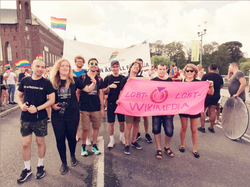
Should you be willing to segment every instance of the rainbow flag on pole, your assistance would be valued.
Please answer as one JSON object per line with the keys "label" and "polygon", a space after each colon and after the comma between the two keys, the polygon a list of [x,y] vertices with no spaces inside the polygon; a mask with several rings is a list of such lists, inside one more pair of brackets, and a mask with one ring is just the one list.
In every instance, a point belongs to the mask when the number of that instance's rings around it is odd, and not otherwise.
{"label": "rainbow flag on pole", "polygon": [[17,67],[30,67],[31,66],[28,60],[26,59],[22,59],[24,60],[20,60],[14,63]]}
{"label": "rainbow flag on pole", "polygon": [[176,72],[172,66],[171,68],[171,73],[170,71],[171,75],[176,75]]}
{"label": "rainbow flag on pole", "polygon": [[5,68],[6,71],[8,67],[9,69],[10,67],[10,63],[6,64],[5,64],[4,68]]}
{"label": "rainbow flag on pole", "polygon": [[66,30],[66,23],[67,19],[63,18],[59,18],[51,17],[51,28],[59,29]]}

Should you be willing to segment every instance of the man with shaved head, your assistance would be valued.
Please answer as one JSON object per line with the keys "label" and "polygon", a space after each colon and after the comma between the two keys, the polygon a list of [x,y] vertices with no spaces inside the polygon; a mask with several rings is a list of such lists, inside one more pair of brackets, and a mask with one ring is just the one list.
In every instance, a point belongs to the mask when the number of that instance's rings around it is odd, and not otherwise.
{"label": "man with shaved head", "polygon": [[44,138],[47,134],[47,115],[46,108],[54,104],[55,100],[55,95],[53,87],[50,81],[46,79],[42,76],[45,70],[45,64],[41,59],[37,59],[33,61],[33,72],[32,76],[23,78],[20,83],[18,90],[17,101],[22,111],[21,116],[21,126],[20,130],[22,137],[22,154],[24,162],[25,167],[20,176],[17,180],[18,183],[22,183],[32,174],[30,164],[31,152],[32,132],[34,132],[36,136],[36,140],[38,147],[38,162],[36,178],[39,179],[43,178],[45,175],[44,165],[43,162],[45,154],[46,147]]}

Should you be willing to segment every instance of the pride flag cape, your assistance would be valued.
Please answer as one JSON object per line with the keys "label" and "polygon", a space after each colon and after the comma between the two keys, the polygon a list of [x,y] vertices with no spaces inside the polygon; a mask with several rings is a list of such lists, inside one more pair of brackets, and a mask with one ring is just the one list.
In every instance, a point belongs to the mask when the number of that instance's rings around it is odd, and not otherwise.
{"label": "pride flag cape", "polygon": [[9,69],[10,67],[10,63],[6,64],[5,64],[4,68],[5,68],[6,71],[8,67]]}
{"label": "pride flag cape", "polygon": [[174,69],[174,68],[171,67],[171,72],[170,70],[171,75],[176,75],[176,73]]}
{"label": "pride flag cape", "polygon": [[16,62],[15,61],[15,65],[18,67],[30,67],[31,66],[28,60],[26,59],[22,59],[24,60],[20,60]]}
{"label": "pride flag cape", "polygon": [[131,116],[152,116],[165,115],[188,114],[193,115],[198,114],[204,111],[204,104],[207,93],[210,84],[206,81],[184,82],[176,82],[154,81],[143,80],[131,79],[126,84],[119,98],[119,103],[116,109],[115,113],[118,113]]}
{"label": "pride flag cape", "polygon": [[66,30],[66,23],[67,19],[63,18],[59,18],[51,17],[51,28],[59,29]]}

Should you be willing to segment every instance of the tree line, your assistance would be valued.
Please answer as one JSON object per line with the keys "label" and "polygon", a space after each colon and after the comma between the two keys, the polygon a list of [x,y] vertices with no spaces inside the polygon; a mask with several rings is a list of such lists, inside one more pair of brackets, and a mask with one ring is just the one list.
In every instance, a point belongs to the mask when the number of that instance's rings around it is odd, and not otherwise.
{"label": "tree line", "polygon": [[[244,58],[242,50],[241,52],[242,43],[238,41],[232,41],[221,44],[217,42],[213,41],[213,42],[203,45],[203,49],[202,62],[203,68],[207,71],[208,66],[212,63],[216,63],[221,74],[227,74],[228,70],[229,63],[236,62],[240,63],[240,69],[247,75],[249,74],[250,64],[250,59]],[[191,42],[178,42],[174,41],[168,44],[164,44],[161,40],[158,40],[154,43],[149,44],[150,48],[150,52],[151,60],[155,65],[161,62],[165,63],[168,67],[171,65],[175,65],[180,68],[183,68],[186,64],[191,62],[191,57],[192,51]],[[193,64],[198,64],[201,62],[192,62]]]}

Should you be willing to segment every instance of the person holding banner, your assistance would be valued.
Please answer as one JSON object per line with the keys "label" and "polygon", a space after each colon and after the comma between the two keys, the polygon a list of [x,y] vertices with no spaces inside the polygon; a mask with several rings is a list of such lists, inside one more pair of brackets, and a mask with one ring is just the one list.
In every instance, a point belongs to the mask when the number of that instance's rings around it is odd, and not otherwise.
{"label": "person holding banner", "polygon": [[71,157],[71,166],[75,167],[78,163],[75,156],[76,141],[75,137],[77,129],[79,122],[79,106],[77,101],[76,92],[77,88],[86,92],[91,92],[94,88],[96,84],[96,80],[92,76],[91,79],[92,83],[88,86],[82,81],[78,78],[73,76],[73,72],[70,64],[68,60],[64,59],[59,59],[54,65],[51,77],[51,81],[53,86],[55,90],[55,104],[52,105],[52,125],[54,130],[55,138],[56,136],[57,147],[62,163],[60,170],[59,170],[62,175],[66,174],[68,171],[66,156],[66,151],[65,138],[67,138]]}
{"label": "person holding banner", "polygon": [[[181,142],[179,149],[180,152],[185,152],[185,140],[186,132],[188,124],[188,118],[190,118],[191,126],[192,137],[193,145],[193,154],[195,158],[199,158],[200,156],[197,150],[198,140],[198,125],[199,119],[201,116],[200,112],[199,114],[194,115],[184,114],[179,114],[181,122],[180,136]],[[201,80],[196,79],[198,75],[198,71],[197,66],[196,66],[193,64],[188,64],[183,68],[185,78],[184,81],[184,82],[188,82],[199,81]],[[209,81],[210,84],[209,89],[207,93],[210,95],[214,95],[213,81]]]}
{"label": "person holding banner", "polygon": [[[130,154],[130,149],[129,145],[130,139],[131,129],[133,125],[133,133],[132,138],[131,145],[137,149],[142,149],[142,148],[137,141],[137,136],[139,132],[139,127],[140,117],[130,116],[126,115],[126,121],[125,138],[125,142],[124,153],[128,155]],[[129,70],[129,75],[121,81],[121,93],[123,89],[126,83],[126,82],[130,80],[130,78],[137,79],[148,80],[148,79],[137,74],[141,71],[142,67],[141,64],[137,62],[133,62],[130,67]],[[117,101],[117,104],[119,104],[119,98]]]}
{"label": "person holding banner", "polygon": [[[162,124],[165,132],[165,143],[164,150],[167,155],[172,158],[176,155],[171,151],[170,147],[170,143],[173,135],[173,128],[174,130],[173,121],[174,115],[163,115],[161,116],[152,116],[152,132],[154,133],[156,145],[157,147],[156,157],[157,159],[161,159],[162,158],[161,141],[161,126]],[[166,68],[166,64],[162,63],[161,63],[157,65],[157,69],[158,77],[156,77],[150,80],[157,81],[172,81],[172,79],[171,78],[167,78],[165,77],[167,69]]]}
{"label": "person holding banner", "polygon": [[[148,117],[146,116],[143,117],[144,122],[145,134],[145,138],[148,143],[152,143],[152,139],[150,135],[149,134],[149,124]],[[137,58],[135,62],[139,63],[141,67],[142,70],[143,64],[143,60],[141,58]],[[141,70],[140,70],[137,75],[138,78],[138,76],[145,77],[146,77],[145,73]],[[138,129],[137,140],[139,140],[141,136],[140,135],[140,131],[139,133],[140,129],[139,131]]]}
{"label": "person holding banner", "polygon": [[[104,93],[106,92],[108,96],[107,101],[107,114],[109,126],[108,125],[108,130],[110,137],[110,141],[108,145],[109,148],[113,147],[115,143],[113,133],[114,135],[114,126],[115,118],[116,114],[114,113],[117,106],[116,102],[118,99],[120,91],[120,86],[121,82],[124,77],[123,75],[119,75],[119,73],[120,65],[118,61],[115,60],[111,62],[111,69],[113,73],[112,75],[109,75],[105,77],[104,82],[105,88],[103,89]],[[120,138],[119,138],[122,143],[125,144],[124,130],[124,126],[125,116],[122,114],[117,114],[118,120],[120,127]]]}

